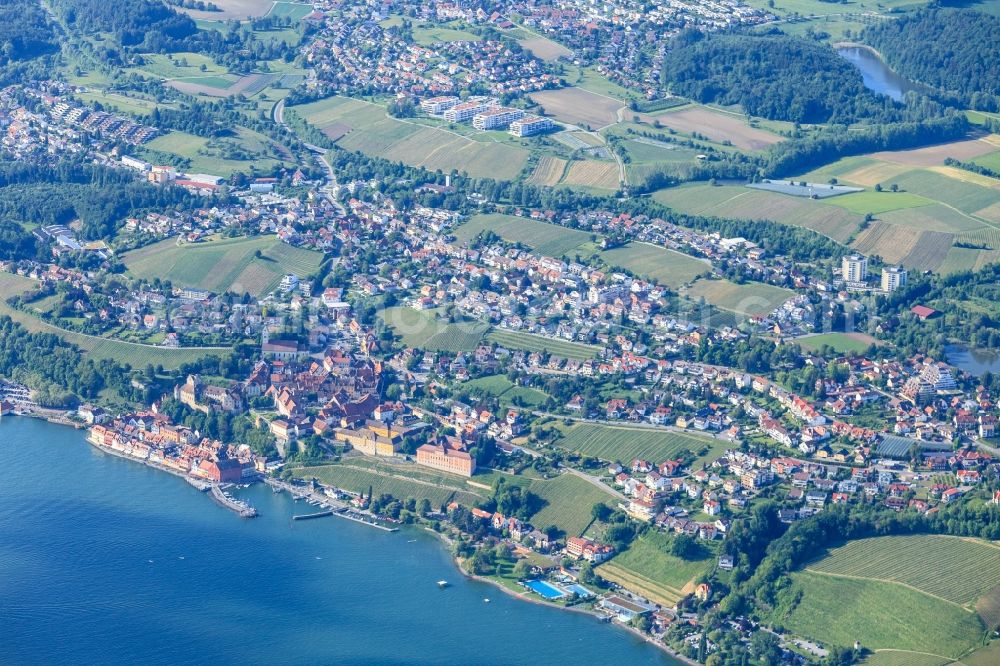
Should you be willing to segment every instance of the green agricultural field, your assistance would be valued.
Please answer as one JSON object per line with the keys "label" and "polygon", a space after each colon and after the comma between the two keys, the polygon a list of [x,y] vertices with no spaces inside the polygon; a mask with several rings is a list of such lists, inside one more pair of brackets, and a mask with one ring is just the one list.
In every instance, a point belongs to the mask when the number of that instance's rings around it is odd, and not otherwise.
{"label": "green agricultural field", "polygon": [[894,649],[935,654],[950,658],[957,658],[980,643],[984,630],[976,615],[956,605],[897,584],[866,579],[862,580],[835,577],[806,571],[793,574],[793,589],[787,596],[801,591],[801,599],[789,615],[779,614],[771,619],[793,633],[834,645],[851,646],[856,639],[867,649]]}
{"label": "green agricultural field", "polygon": [[361,151],[365,154],[435,170],[449,171],[455,169],[468,172],[472,177],[487,177],[510,180],[517,176],[527,162],[528,151],[506,138],[501,142],[494,141],[495,134],[467,137],[449,129],[447,125],[431,127],[416,122],[399,120],[388,116],[384,107],[369,102],[343,97],[332,97],[289,109],[322,131],[344,149]]}
{"label": "green agricultural field", "polygon": [[175,285],[203,289],[216,293],[231,291],[238,294],[247,293],[258,296],[273,290],[284,274],[293,273],[303,278],[316,273],[324,256],[317,252],[292,247],[280,241],[273,235],[245,238],[221,239],[200,243],[178,245],[173,238],[128,253],[122,258],[130,274],[139,278],[169,280]]}
{"label": "green agricultural field", "polygon": [[808,228],[843,243],[854,234],[864,217],[831,203],[732,185],[715,186],[704,184],[695,184],[660,190],[653,194],[653,199],[682,213],[704,215],[738,219],[765,219],[792,226]]}
{"label": "green agricultural field", "polygon": [[597,573],[606,579],[619,584],[664,606],[672,606],[689,591],[695,578],[706,571],[711,563],[711,557],[688,561],[669,554],[669,548],[672,538],[661,533],[650,532],[633,542],[627,550],[617,555],[609,562],[598,567]]}
{"label": "green agricultural field", "polygon": [[487,339],[509,349],[515,349],[533,352],[547,352],[556,357],[574,360],[587,360],[595,357],[599,351],[599,347],[524,332],[499,329],[494,329],[487,335]]}
{"label": "green agricultural field", "polygon": [[439,312],[435,310],[419,311],[407,306],[396,306],[382,311],[379,316],[402,338],[403,344],[409,347],[438,351],[473,351],[481,342],[489,328],[487,324],[473,321],[462,321],[450,323],[437,318]]}
{"label": "green agricultural field", "polygon": [[887,650],[870,654],[862,663],[866,666],[945,666],[953,661],[938,656],[902,651]]}
{"label": "green agricultural field", "polygon": [[573,254],[586,244],[591,242],[592,234],[522,217],[498,214],[486,214],[474,216],[453,231],[458,243],[472,242],[481,232],[491,231],[506,241],[524,244],[541,256],[560,257]]}
{"label": "green agricultural field", "polygon": [[656,463],[674,458],[686,450],[702,458],[711,456],[725,448],[725,442],[711,438],[666,429],[646,427],[610,426],[591,423],[577,423],[566,429],[565,436],[556,441],[556,446],[611,462],[618,461],[626,463],[637,458],[646,459]]}
{"label": "green agricultural field", "polygon": [[361,465],[355,466],[353,459],[350,463],[314,467],[296,468],[293,473],[300,478],[317,478],[321,483],[357,493],[367,493],[370,486],[376,497],[382,494],[388,494],[399,499],[413,498],[419,500],[428,499],[434,508],[438,508],[452,500],[471,506],[484,499],[462,483],[457,477],[453,480],[443,481],[426,481],[415,476],[411,478],[399,478],[409,476],[411,470],[406,469],[391,471],[384,468],[368,469]]}
{"label": "green agricultural field", "polygon": [[775,286],[759,283],[737,284],[723,279],[701,280],[696,281],[687,292],[688,296],[696,300],[702,298],[711,305],[741,315],[763,315],[772,311],[794,295],[790,290]]}
{"label": "green agricultural field", "polygon": [[[237,128],[235,136],[215,139],[208,139],[183,132],[171,131],[144,144],[140,152],[146,154],[155,161],[162,155],[173,156],[190,161],[190,166],[181,170],[197,173],[205,173],[227,178],[236,172],[270,174],[281,162],[281,156],[272,143],[264,136],[245,128]],[[231,159],[224,156],[231,150],[238,150],[248,155],[247,159]]]}
{"label": "green agricultural field", "polygon": [[877,192],[872,190],[833,197],[827,200],[830,204],[838,206],[860,215],[869,213],[876,214],[883,213],[888,211],[910,209],[933,204],[934,201],[918,195],[905,192],[898,192],[894,193],[889,191]]}
{"label": "green agricultural field", "polygon": [[307,3],[289,2],[277,1],[272,7],[266,16],[273,17],[287,17],[294,21],[299,21],[313,11],[312,5]]}
{"label": "green agricultural field", "polygon": [[549,397],[546,393],[540,390],[528,387],[517,386],[511,382],[503,375],[492,375],[465,382],[459,387],[474,393],[482,393],[499,399],[501,406],[520,405],[533,408],[539,407]]}
{"label": "green agricultural field", "polygon": [[555,525],[569,536],[577,536],[583,533],[592,520],[591,512],[594,505],[603,502],[613,506],[616,499],[614,495],[579,477],[569,473],[564,473],[554,479],[534,481],[529,489],[548,503],[537,513],[529,521],[538,528],[543,529],[550,525]]}
{"label": "green agricultural field", "polygon": [[1000,150],[998,150],[979,157],[973,158],[971,161],[976,164],[990,169],[997,172],[1000,172]]}
{"label": "green agricultural field", "polygon": [[874,338],[862,333],[836,333],[836,332],[809,336],[792,340],[790,342],[796,344],[809,351],[817,351],[825,345],[841,353],[858,353],[866,351],[870,345],[879,342]]}
{"label": "green agricultural field", "polygon": [[86,335],[55,326],[25,312],[13,308],[6,304],[6,299],[12,296],[22,294],[35,288],[38,284],[32,280],[0,271],[0,315],[6,315],[32,332],[52,333],[69,343],[77,346],[90,357],[97,359],[113,359],[119,362],[128,364],[135,368],[144,368],[147,364],[160,365],[171,370],[208,356],[226,355],[232,351],[228,348],[172,349],[121,341],[113,339]]}
{"label": "green agricultural field", "polygon": [[952,603],[970,607],[985,593],[1000,584],[1000,547],[984,541],[932,535],[880,537],[853,541],[832,550],[823,559],[808,566],[810,572],[855,578],[899,583]]}
{"label": "green agricultural field", "polygon": [[940,202],[953,207],[965,213],[974,213],[1000,201],[1000,191],[972,183],[959,180],[927,170],[915,170],[903,174],[893,179],[902,189]]}
{"label": "green agricultural field", "polygon": [[91,104],[100,104],[107,109],[116,109],[121,112],[139,115],[150,115],[155,108],[169,108],[173,105],[158,104],[153,101],[139,97],[137,93],[131,93],[131,96],[105,91],[89,90],[85,92],[78,92],[73,95],[78,99]]}
{"label": "green agricultural field", "polygon": [[[171,79],[195,77],[203,78],[211,75],[221,76],[228,73],[227,68],[215,63],[210,57],[191,52],[182,52],[170,54],[146,54],[140,55],[144,63],[134,68],[143,73],[165,79]],[[200,68],[204,66],[204,71]]]}
{"label": "green agricultural field", "polygon": [[644,243],[630,243],[621,247],[601,252],[599,256],[609,265],[627,270],[634,274],[654,281],[675,290],[684,285],[689,283],[699,276],[711,271],[711,263],[674,250]]}

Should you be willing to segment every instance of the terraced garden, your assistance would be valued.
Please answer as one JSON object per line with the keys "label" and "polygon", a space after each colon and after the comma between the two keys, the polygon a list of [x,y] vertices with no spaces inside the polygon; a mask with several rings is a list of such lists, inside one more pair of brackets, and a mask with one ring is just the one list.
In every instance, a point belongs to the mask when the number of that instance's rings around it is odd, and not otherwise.
{"label": "terraced garden", "polygon": [[[370,487],[376,497],[381,494],[389,494],[399,499],[413,498],[417,500],[428,499],[434,508],[438,508],[453,499],[469,506],[485,498],[464,485],[457,479],[449,486],[437,480],[433,482],[392,476],[385,470],[368,469],[347,463],[312,467],[297,468],[293,471],[297,477],[307,479],[315,477],[322,483],[357,493],[367,493]],[[411,470],[405,470],[408,477]]]}

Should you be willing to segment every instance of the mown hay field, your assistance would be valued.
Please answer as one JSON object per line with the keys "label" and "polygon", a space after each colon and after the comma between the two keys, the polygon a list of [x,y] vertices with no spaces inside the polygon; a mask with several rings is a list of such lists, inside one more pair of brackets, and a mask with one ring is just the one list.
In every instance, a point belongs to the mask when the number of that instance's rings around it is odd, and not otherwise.
{"label": "mown hay field", "polygon": [[532,100],[543,107],[546,114],[564,123],[597,129],[616,123],[618,119],[618,110],[624,107],[622,101],[576,87],[568,87],[555,90],[547,90],[529,94]]}
{"label": "mown hay field", "polygon": [[728,142],[741,149],[754,151],[763,149],[782,140],[780,136],[762,129],[751,127],[742,116],[727,113],[700,106],[695,106],[676,111],[668,111],[646,119],[650,122],[657,120],[662,124],[677,131],[687,134],[696,132],[716,142]]}
{"label": "mown hay field", "polygon": [[558,184],[563,176],[567,162],[566,160],[556,157],[550,156],[542,156],[539,160],[534,170],[527,180],[531,184],[547,186],[554,186]]}
{"label": "mown hay field", "polygon": [[623,552],[617,555],[609,562],[598,567],[597,573],[606,579],[619,584],[665,606],[672,606],[692,588],[694,579],[707,570],[711,563],[711,558],[707,557],[688,561],[669,554],[672,537],[656,532],[650,532],[637,539]]}
{"label": "mown hay field", "polygon": [[572,160],[561,184],[586,187],[613,191],[619,189],[619,166],[614,162],[591,160]]}
{"label": "mown hay field", "polygon": [[699,279],[688,289],[687,295],[694,299],[704,298],[709,304],[737,314],[751,316],[768,314],[794,295],[789,289],[760,283],[737,284],[724,279]]}

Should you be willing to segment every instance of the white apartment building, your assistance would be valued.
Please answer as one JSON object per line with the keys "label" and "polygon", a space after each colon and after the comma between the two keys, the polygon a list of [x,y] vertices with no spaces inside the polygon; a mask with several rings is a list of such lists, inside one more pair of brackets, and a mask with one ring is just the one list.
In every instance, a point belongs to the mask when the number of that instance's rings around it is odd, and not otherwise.
{"label": "white apartment building", "polygon": [[866,257],[856,254],[843,257],[842,262],[842,269],[843,279],[849,283],[857,283],[866,282],[868,275],[868,261]]}
{"label": "white apartment building", "polygon": [[511,123],[524,117],[524,111],[519,109],[502,107],[495,107],[482,112],[475,115],[473,119],[473,125],[476,129],[483,130],[503,129],[508,127]]}
{"label": "white apartment building", "polygon": [[892,292],[907,284],[907,270],[900,266],[891,266],[883,268],[881,278],[881,287],[883,291]]}

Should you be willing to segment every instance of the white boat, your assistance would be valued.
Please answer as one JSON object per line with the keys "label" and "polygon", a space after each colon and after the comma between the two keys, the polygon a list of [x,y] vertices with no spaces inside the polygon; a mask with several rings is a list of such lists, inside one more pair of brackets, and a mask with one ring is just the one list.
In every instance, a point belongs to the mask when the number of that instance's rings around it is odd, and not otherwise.
{"label": "white boat", "polygon": [[484,603],[490,603],[490,599],[488,598],[484,598]]}
{"label": "white boat", "polygon": [[439,580],[437,583],[440,588],[444,588],[448,586],[450,584],[445,580]]}

